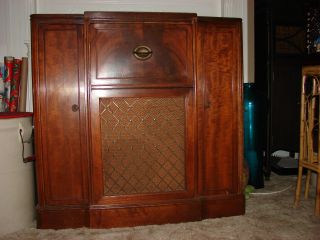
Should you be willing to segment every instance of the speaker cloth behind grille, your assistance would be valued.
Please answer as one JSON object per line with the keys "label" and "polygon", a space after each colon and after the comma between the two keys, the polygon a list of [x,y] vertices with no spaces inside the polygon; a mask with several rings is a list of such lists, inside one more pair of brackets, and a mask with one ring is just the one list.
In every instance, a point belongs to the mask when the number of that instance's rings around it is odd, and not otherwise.
{"label": "speaker cloth behind grille", "polygon": [[100,98],[100,113],[104,187],[104,195],[108,196],[119,195],[128,195],[135,194],[180,191],[185,190],[185,97],[143,97],[137,98],[125,97]]}

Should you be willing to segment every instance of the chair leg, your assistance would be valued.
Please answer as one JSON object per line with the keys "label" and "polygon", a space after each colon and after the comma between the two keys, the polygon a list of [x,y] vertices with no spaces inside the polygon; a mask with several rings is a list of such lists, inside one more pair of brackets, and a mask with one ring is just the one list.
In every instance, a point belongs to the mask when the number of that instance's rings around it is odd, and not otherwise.
{"label": "chair leg", "polygon": [[295,200],[294,207],[297,208],[299,204],[300,199],[301,187],[302,175],[303,167],[301,166],[300,165],[298,171],[297,184],[296,189]]}
{"label": "chair leg", "polygon": [[319,177],[320,173],[317,173],[317,179],[316,194],[315,212],[316,217],[317,216],[320,216],[320,175]]}
{"label": "chair leg", "polygon": [[305,189],[305,199],[308,199],[309,195],[310,183],[311,175],[312,171],[308,169],[306,178]]}

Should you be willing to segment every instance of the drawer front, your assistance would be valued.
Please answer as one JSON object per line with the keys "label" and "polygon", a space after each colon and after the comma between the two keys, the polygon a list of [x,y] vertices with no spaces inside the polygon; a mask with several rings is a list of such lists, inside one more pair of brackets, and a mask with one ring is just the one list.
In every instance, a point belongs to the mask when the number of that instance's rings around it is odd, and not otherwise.
{"label": "drawer front", "polygon": [[142,23],[116,23],[100,24],[98,23],[89,25],[89,67],[90,71],[89,75],[92,85],[129,85],[133,84],[152,85],[192,85],[193,73],[193,36],[192,32],[193,28],[191,23],[176,24],[170,23]]}

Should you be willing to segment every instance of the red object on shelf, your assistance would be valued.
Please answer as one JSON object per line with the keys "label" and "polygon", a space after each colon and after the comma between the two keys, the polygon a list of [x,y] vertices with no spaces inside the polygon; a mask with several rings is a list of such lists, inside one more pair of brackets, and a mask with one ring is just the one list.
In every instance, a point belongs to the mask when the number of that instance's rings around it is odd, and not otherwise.
{"label": "red object on shelf", "polygon": [[4,102],[4,112],[5,112],[9,111],[10,97],[11,86],[11,82],[13,75],[13,60],[14,58],[10,56],[6,56],[4,59],[5,68],[4,79],[4,85],[5,91],[3,100]]}
{"label": "red object on shelf", "polygon": [[11,81],[10,97],[9,106],[9,112],[16,112],[17,110],[18,103],[20,92],[20,86],[21,68],[22,60],[20,59],[14,59],[13,62],[13,73]]}
{"label": "red object on shelf", "polygon": [[31,112],[16,112],[12,113],[8,112],[1,112],[0,115],[0,119],[6,119],[15,118],[28,117],[32,117],[33,115],[33,113]]}

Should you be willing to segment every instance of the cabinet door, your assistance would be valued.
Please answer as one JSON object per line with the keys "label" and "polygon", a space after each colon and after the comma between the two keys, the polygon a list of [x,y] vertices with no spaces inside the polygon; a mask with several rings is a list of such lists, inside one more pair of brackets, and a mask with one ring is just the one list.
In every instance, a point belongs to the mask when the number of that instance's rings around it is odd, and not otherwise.
{"label": "cabinet door", "polygon": [[97,23],[89,25],[89,42],[90,80],[91,84],[122,85],[134,84],[135,85],[151,85],[155,86],[163,84],[173,86],[192,86],[193,82],[192,47],[193,31],[191,22],[181,23],[176,23],[137,22],[133,23]]}
{"label": "cabinet door", "polygon": [[198,79],[197,90],[199,122],[198,120],[199,138],[199,190],[204,195],[224,195],[240,193],[240,184],[243,154],[242,123],[242,74],[241,69],[242,65],[241,50],[241,22],[232,20],[211,20],[204,18],[200,18],[198,29],[198,39],[197,44],[198,60]]}
{"label": "cabinet door", "polygon": [[194,193],[194,122],[193,93],[192,89],[124,89],[94,90],[91,94],[91,106],[92,158],[92,183],[93,203],[98,205],[111,204],[131,204],[162,201],[166,200],[190,198]]}
{"label": "cabinet door", "polygon": [[83,26],[72,24],[38,24],[33,23],[33,67],[35,102],[35,126],[36,132],[37,166],[38,188],[41,207],[49,205],[80,205],[87,203],[87,178],[86,174],[87,164],[87,159],[85,131],[85,97],[83,51]]}

